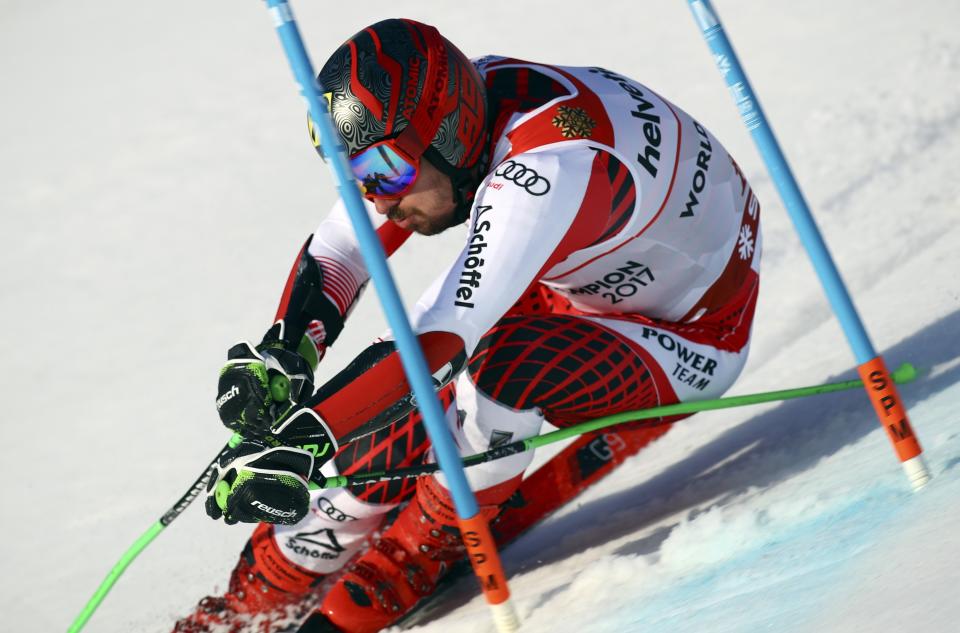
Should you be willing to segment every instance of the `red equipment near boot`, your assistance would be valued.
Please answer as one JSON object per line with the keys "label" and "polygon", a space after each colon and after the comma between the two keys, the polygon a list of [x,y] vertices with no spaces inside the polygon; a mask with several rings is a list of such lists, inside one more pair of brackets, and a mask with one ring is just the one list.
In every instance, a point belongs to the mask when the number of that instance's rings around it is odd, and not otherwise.
{"label": "red equipment near boot", "polygon": [[[326,596],[318,612],[343,633],[373,633],[389,626],[412,609],[420,600],[433,592],[437,582],[455,562],[464,556],[465,550],[460,536],[457,517],[449,492],[440,485],[434,477],[426,477],[419,480],[415,499],[401,512],[394,523],[365,555],[349,567]],[[498,513],[500,504],[519,486],[520,476],[493,487],[476,493],[481,513],[491,520]]]}
{"label": "red equipment near boot", "polygon": [[273,525],[259,524],[244,549],[230,577],[228,589],[223,596],[208,596],[200,600],[194,612],[176,623],[172,633],[268,633],[282,626],[299,621],[319,597],[317,590],[325,576],[308,571],[288,561],[277,548],[273,535]]}

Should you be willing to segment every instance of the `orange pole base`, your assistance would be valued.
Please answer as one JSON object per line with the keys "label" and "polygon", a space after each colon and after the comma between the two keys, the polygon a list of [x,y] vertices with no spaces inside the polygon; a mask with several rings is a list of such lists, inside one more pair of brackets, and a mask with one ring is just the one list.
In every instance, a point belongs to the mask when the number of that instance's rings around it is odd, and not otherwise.
{"label": "orange pole base", "polygon": [[901,462],[914,488],[919,489],[931,479],[931,475],[922,458],[922,449],[909,421],[906,410],[882,358],[878,356],[857,368],[880,423],[884,427],[898,457]]}
{"label": "orange pole base", "polygon": [[469,519],[459,518],[459,525],[468,556],[486,598],[492,610],[494,622],[499,633],[510,633],[519,630],[519,620],[510,600],[509,590],[494,538],[490,531],[488,521],[481,511]]}
{"label": "orange pole base", "polygon": [[509,591],[506,579],[498,553],[495,541],[490,531],[488,522],[481,512],[471,518],[459,520],[460,528],[465,546],[473,568],[479,580],[487,601],[491,604],[499,604],[509,599]]}

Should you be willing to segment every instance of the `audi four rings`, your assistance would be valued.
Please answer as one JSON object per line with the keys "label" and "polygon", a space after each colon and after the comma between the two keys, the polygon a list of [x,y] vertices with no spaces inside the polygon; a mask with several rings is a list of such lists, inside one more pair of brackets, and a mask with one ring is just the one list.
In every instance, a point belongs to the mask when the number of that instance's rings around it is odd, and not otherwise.
{"label": "audi four rings", "polygon": [[530,195],[537,196],[542,196],[549,192],[550,188],[550,184],[548,180],[540,175],[534,170],[524,165],[513,160],[507,160],[498,167],[494,173],[494,176],[501,177],[516,184],[526,190]]}

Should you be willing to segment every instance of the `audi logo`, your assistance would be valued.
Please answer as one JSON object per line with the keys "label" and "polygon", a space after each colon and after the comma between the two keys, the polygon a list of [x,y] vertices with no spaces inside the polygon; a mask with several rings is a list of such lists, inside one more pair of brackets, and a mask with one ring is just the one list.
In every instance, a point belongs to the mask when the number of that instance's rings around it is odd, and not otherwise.
{"label": "audi logo", "polygon": [[356,518],[343,512],[334,506],[329,500],[324,497],[320,497],[318,501],[318,509],[333,520],[339,522],[343,522],[349,520],[355,520]]}
{"label": "audi logo", "polygon": [[500,165],[493,174],[496,176],[501,177],[516,184],[526,190],[530,195],[537,196],[542,196],[549,192],[550,188],[550,184],[548,180],[540,175],[534,170],[522,164],[512,160],[508,160]]}

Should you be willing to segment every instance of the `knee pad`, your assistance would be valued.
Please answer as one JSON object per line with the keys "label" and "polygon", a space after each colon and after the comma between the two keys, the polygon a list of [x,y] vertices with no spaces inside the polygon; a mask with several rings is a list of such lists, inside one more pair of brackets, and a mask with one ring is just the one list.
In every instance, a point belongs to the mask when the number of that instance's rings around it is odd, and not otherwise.
{"label": "knee pad", "polygon": [[[458,378],[456,407],[459,411],[448,409],[448,422],[458,445],[461,455],[472,455],[508,443],[537,435],[543,423],[543,414],[537,409],[515,410],[495,401],[477,389],[468,374],[464,373]],[[501,459],[466,468],[467,479],[474,490],[479,491],[494,487],[520,476],[533,460],[533,451],[527,451]],[[448,485],[442,473],[438,473],[436,477],[441,485],[447,489]]]}

